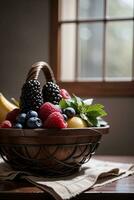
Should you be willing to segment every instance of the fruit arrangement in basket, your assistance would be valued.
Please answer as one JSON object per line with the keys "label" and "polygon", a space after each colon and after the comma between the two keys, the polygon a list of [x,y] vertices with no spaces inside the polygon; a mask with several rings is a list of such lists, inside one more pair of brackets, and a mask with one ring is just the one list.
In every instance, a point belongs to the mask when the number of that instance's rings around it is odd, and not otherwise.
{"label": "fruit arrangement in basket", "polygon": [[[53,72],[49,65],[43,61],[33,64],[27,75],[26,81],[23,85],[19,102],[15,102],[16,106],[9,102],[0,93],[0,104],[3,108],[0,127],[0,138],[1,142],[0,147],[0,153],[4,160],[10,163],[15,168],[29,170],[27,169],[36,170],[42,169],[48,174],[66,174],[74,171],[74,169],[78,169],[85,161],[89,160],[100,142],[101,137],[103,133],[107,133],[109,128],[106,122],[101,118],[106,115],[103,104],[93,104],[91,99],[85,100],[75,95],[70,95],[69,92],[64,89],[59,87],[56,83]],[[45,78],[45,83],[42,88],[38,79],[40,71],[43,71]]]}
{"label": "fruit arrangement in basket", "polygon": [[32,128],[30,129],[39,128],[75,128],[94,127],[104,125],[104,121],[101,125],[100,122],[100,118],[106,115],[103,105],[99,104],[92,104],[92,98],[87,101],[81,99],[81,98],[74,95],[71,96],[65,89],[60,89],[58,85],[56,84],[53,73],[50,67],[48,65],[49,73],[49,79],[45,84],[42,89],[39,80],[37,80],[40,70],[43,69],[43,62],[41,62],[39,66],[35,65],[32,67],[28,74],[26,81],[23,86],[22,89],[19,103],[19,107],[12,106],[12,111],[8,112],[5,118],[1,124],[1,128]]}

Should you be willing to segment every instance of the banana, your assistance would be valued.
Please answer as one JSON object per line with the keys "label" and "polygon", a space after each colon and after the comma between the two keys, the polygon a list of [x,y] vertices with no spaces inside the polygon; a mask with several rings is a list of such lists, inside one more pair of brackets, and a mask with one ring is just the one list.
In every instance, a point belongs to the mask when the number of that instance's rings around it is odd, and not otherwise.
{"label": "banana", "polygon": [[11,99],[12,103],[18,107],[19,107],[19,101],[12,97]]}
{"label": "banana", "polygon": [[7,113],[11,111],[16,108],[19,108],[17,106],[13,104],[5,98],[3,94],[1,92],[0,94],[0,123],[5,120]]}

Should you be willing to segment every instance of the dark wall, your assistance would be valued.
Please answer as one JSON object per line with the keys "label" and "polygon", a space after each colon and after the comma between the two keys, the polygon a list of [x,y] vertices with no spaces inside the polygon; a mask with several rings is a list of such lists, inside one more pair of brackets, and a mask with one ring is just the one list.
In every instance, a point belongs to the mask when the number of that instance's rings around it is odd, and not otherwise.
{"label": "dark wall", "polygon": [[33,63],[40,60],[48,61],[49,47],[49,0],[0,0],[0,91],[7,97],[19,97],[20,93],[20,89],[24,81],[26,74]]}
{"label": "dark wall", "polygon": [[[5,96],[9,98],[14,97],[18,98],[20,94],[20,89],[25,79],[26,74],[33,63],[40,60],[48,61],[49,55],[49,24],[49,8],[50,0],[0,0],[0,90]],[[95,102],[104,104],[107,111],[108,115],[106,119],[109,123],[111,127],[109,135],[103,137],[103,140],[97,152],[99,154],[108,154],[127,155],[129,154],[134,155],[134,98],[129,98],[99,98],[95,99]]]}
{"label": "dark wall", "polygon": [[95,102],[98,102],[103,104],[108,114],[106,118],[105,119],[109,122],[110,126],[110,131],[108,135],[103,136],[101,144],[96,153],[101,154],[130,155],[134,155],[134,98],[130,98],[124,97],[122,98],[99,98],[95,99]]}

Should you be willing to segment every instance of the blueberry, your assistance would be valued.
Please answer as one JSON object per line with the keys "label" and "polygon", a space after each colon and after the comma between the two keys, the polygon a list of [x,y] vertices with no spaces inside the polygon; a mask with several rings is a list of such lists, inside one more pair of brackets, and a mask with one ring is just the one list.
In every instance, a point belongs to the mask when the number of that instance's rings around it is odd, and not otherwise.
{"label": "blueberry", "polygon": [[26,113],[20,113],[17,117],[16,119],[17,123],[24,124],[26,120]]}
{"label": "blueberry", "polygon": [[32,117],[38,117],[38,113],[35,111],[31,110],[29,111],[28,111],[26,116],[27,118],[28,119]]}
{"label": "blueberry", "polygon": [[23,127],[21,123],[16,123],[14,126],[14,128],[22,129]]}
{"label": "blueberry", "polygon": [[27,122],[27,127],[30,128],[41,128],[42,127],[42,123],[41,119],[40,119],[36,117],[32,117],[28,119]]}
{"label": "blueberry", "polygon": [[64,118],[65,122],[66,120],[67,122],[68,118],[66,114],[62,114]]}
{"label": "blueberry", "polygon": [[75,109],[71,107],[68,107],[63,110],[63,114],[66,114],[68,118],[70,118],[76,115],[76,113]]}

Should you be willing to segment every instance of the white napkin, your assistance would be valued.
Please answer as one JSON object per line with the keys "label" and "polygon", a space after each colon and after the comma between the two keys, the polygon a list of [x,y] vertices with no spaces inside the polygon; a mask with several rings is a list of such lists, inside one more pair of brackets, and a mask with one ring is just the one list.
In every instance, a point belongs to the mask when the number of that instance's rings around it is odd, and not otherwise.
{"label": "white napkin", "polygon": [[104,185],[111,182],[122,178],[130,175],[134,174],[134,164],[119,163],[102,161],[94,159],[91,159],[90,161],[82,166],[79,172],[67,177],[61,178],[53,178],[49,179],[44,177],[36,176],[32,174],[26,172],[20,171],[15,171],[11,170],[10,166],[9,166],[1,161],[0,166],[0,180],[13,180],[19,173],[19,178],[21,178],[25,179],[43,190],[49,192],[55,199],[60,200],[65,199],[63,200],[69,199],[87,190],[88,189]]}

